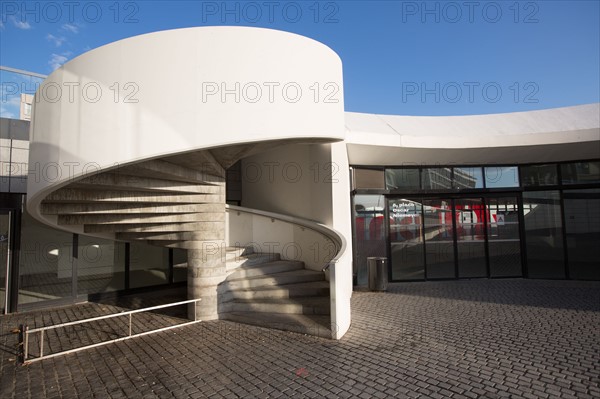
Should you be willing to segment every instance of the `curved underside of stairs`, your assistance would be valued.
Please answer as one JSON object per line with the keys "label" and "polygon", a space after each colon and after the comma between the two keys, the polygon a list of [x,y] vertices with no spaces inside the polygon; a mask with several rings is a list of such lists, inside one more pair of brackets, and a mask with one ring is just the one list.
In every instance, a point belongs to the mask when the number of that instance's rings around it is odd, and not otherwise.
{"label": "curved underside of stairs", "polygon": [[[188,250],[188,297],[203,299],[195,315],[202,319],[213,319],[225,314],[243,321],[241,314],[261,313],[284,314],[301,319],[305,312],[326,319],[327,315],[319,295],[308,297],[300,291],[323,293],[324,278],[296,264],[274,260],[263,265],[244,264],[228,274],[225,238],[225,177],[227,168],[244,157],[288,143],[321,143],[341,140],[344,136],[341,63],[336,54],[322,44],[289,33],[249,28],[213,27],[174,30],[139,36],[101,47],[76,58],[51,74],[41,86],[34,101],[31,134],[30,165],[52,166],[59,172],[56,178],[28,179],[28,211],[44,223],[76,233],[127,241],[144,240],[154,245]],[[253,101],[230,91],[241,82],[276,82],[278,86],[291,81],[307,94],[294,101],[269,96]],[[92,102],[84,96],[63,96],[52,102],[43,94],[46,87],[68,86],[75,82],[82,87],[94,84],[104,95]],[[308,88],[328,82],[337,85],[340,92],[339,102],[316,102]],[[114,91],[115,85],[135,90],[123,99]],[[207,88],[221,90],[229,94],[207,92]],[[289,285],[279,291],[273,287]]]}

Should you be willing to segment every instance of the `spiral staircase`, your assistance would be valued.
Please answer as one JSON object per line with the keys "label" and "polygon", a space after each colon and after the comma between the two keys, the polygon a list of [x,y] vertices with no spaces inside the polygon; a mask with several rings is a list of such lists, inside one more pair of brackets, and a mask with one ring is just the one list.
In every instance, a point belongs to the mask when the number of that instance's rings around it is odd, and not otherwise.
{"label": "spiral staircase", "polygon": [[[226,170],[238,160],[284,145],[299,143],[332,143],[345,138],[341,60],[330,48],[313,40],[286,32],[246,27],[202,27],[170,30],[132,37],[97,48],[75,58],[56,70],[41,84],[34,101],[30,137],[29,165],[54,165],[64,173],[55,179],[28,179],[28,212],[38,220],[71,232],[124,241],[144,240],[152,245],[187,250],[188,298],[202,298],[194,316],[202,320],[228,318],[263,325],[286,325],[285,317],[299,319],[294,324],[311,325],[305,316],[327,325],[322,319],[337,318],[343,321],[340,337],[349,325],[349,300],[351,285],[346,283],[337,296],[328,293],[324,272],[306,269],[307,265],[266,257],[247,248],[227,248],[225,190]],[[43,94],[57,88],[76,87],[77,94],[49,98]],[[101,94],[92,101],[79,89],[92,86]],[[272,322],[265,319],[267,313],[274,315]],[[350,268],[346,267],[344,277],[347,281]]]}

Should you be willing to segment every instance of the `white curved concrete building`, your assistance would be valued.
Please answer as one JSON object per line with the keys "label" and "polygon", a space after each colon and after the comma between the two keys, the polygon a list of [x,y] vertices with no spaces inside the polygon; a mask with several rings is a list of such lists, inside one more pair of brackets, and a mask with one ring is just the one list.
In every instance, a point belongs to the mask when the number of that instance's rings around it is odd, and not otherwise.
{"label": "white curved concrete building", "polygon": [[[43,178],[27,180],[27,211],[32,217],[73,237],[73,259],[56,259],[43,273],[71,280],[71,301],[109,292],[187,284],[188,298],[202,298],[195,315],[203,319],[224,318],[340,339],[351,325],[350,302],[353,286],[367,283],[367,256],[387,257],[388,281],[495,277],[600,279],[599,253],[594,243],[600,234],[600,104],[506,114],[439,117],[396,116],[344,113],[342,62],[332,49],[310,39],[279,31],[236,27],[202,27],[152,33],[115,42],[79,56],[51,74],[36,93],[31,127],[29,165],[39,165]],[[37,274],[21,256],[19,274]],[[49,252],[67,253],[68,245],[56,244]],[[25,302],[25,294],[14,294],[13,302]],[[84,258],[89,251],[98,253],[94,262]],[[32,303],[52,303],[51,297]]]}

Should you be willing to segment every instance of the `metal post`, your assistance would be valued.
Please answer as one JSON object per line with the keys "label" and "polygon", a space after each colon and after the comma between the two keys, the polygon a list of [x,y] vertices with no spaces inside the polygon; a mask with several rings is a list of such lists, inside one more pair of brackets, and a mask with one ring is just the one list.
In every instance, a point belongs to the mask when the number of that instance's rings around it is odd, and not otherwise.
{"label": "metal post", "polygon": [[25,346],[24,348],[25,342],[25,332],[27,327],[25,325],[21,324],[19,327],[18,344],[18,359],[19,363],[23,364],[25,361]]}
{"label": "metal post", "polygon": [[198,320],[197,319],[197,301],[194,301],[194,321]]}
{"label": "metal post", "polygon": [[44,341],[44,330],[40,330],[40,358],[43,357]]}
{"label": "metal post", "polygon": [[28,326],[24,326],[23,335],[24,333],[24,343],[23,362],[25,362],[28,358],[28,345],[29,335],[28,330],[29,330]]}
{"label": "metal post", "polygon": [[132,315],[130,312],[129,317],[129,336],[133,335],[132,334]]}
{"label": "metal post", "polygon": [[6,271],[5,274],[5,293],[4,310],[4,314],[8,314],[9,309],[10,295],[10,282],[11,278],[10,271],[11,273],[12,255],[11,247],[12,243],[12,236],[13,232],[11,231],[12,223],[12,213],[10,210],[8,213],[8,220],[7,243]]}

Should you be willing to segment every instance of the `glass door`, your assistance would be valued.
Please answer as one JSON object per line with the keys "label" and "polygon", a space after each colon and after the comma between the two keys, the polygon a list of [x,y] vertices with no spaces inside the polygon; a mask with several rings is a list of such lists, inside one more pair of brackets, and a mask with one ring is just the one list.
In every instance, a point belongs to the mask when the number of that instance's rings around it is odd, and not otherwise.
{"label": "glass door", "polygon": [[507,196],[505,197],[494,197],[486,199],[487,215],[487,228],[490,272],[490,277],[522,277],[521,250],[519,219],[519,205],[515,196]]}
{"label": "glass door", "polygon": [[482,198],[460,198],[455,200],[456,239],[457,243],[457,251],[458,273],[458,278],[474,278],[487,277],[487,270],[484,225],[484,207]]}
{"label": "glass door", "polygon": [[388,199],[389,222],[391,278],[393,280],[421,280],[425,279],[425,260],[422,221],[423,209],[421,200],[403,199]]}
{"label": "glass door", "polygon": [[453,213],[451,200],[447,199],[427,199],[423,201],[424,225],[424,232],[426,256],[426,275],[428,279],[442,279],[455,278],[454,234],[453,219]]}
{"label": "glass door", "polygon": [[11,214],[7,211],[0,211],[0,312],[5,314],[8,301],[8,286],[9,278],[8,274],[10,267],[11,256],[10,251],[11,235],[10,224]]}

